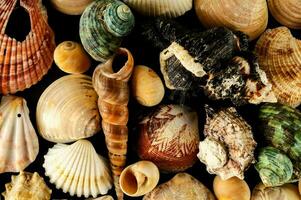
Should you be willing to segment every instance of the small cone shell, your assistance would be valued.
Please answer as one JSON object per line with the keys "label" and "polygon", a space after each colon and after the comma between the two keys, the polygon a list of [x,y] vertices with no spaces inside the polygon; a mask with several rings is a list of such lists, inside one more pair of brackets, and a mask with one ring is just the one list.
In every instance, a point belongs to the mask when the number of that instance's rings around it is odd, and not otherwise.
{"label": "small cone shell", "polygon": [[[132,55],[127,49],[120,48],[115,56],[110,59],[105,63],[98,66],[95,70],[93,76],[93,85],[99,97],[98,102],[99,111],[102,117],[102,127],[105,135],[107,147],[109,151],[109,156],[114,179],[114,183],[117,196],[119,200],[123,199],[123,193],[120,188],[119,183],[119,177],[125,165],[126,161],[128,134],[127,121],[128,123],[128,109],[127,105],[129,100],[129,89],[128,82],[131,76],[133,70],[134,62]],[[113,60],[118,56],[125,56],[127,59],[123,66],[114,66],[115,67],[120,67],[118,72],[113,72]]]}

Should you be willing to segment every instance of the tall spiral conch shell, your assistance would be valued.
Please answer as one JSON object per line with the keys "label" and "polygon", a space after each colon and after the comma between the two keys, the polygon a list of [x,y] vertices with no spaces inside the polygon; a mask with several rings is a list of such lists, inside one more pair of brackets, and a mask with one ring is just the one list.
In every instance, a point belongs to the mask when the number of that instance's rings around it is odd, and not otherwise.
{"label": "tall spiral conch shell", "polygon": [[301,11],[300,13],[301,7],[301,1],[297,0],[284,0],[286,1],[280,0],[268,0],[268,6],[269,10],[274,18],[281,24],[287,27],[295,29],[301,29]]}
{"label": "tall spiral conch shell", "polygon": [[93,88],[92,84],[91,77],[84,75],[69,75],[61,78],[52,83],[42,94],[37,105],[36,117],[38,130],[42,137],[49,141],[62,143],[74,141],[83,138],[89,137],[97,133],[101,129],[100,124],[101,121],[97,106],[97,95]]}
{"label": "tall spiral conch shell", "polygon": [[24,98],[13,96],[3,96],[1,100],[0,111],[0,173],[7,172],[18,172],[23,170],[31,163],[35,160],[39,150],[38,138],[29,117],[29,111]]}
{"label": "tall spiral conch shell", "polygon": [[158,186],[152,191],[144,196],[142,200],[215,200],[215,199],[214,195],[210,192],[210,190],[199,181],[190,175],[186,173],[178,173],[170,180],[169,181]]}
{"label": "tall spiral conch shell", "polygon": [[178,1],[170,0],[124,0],[124,2],[139,13],[143,15],[150,16],[161,16],[171,18],[180,16],[191,9],[192,9],[192,0],[182,0]]}
{"label": "tall spiral conch shell", "polygon": [[43,16],[46,12],[40,4],[42,3],[37,0],[20,0],[20,5],[26,9],[29,15],[31,24],[31,29],[24,41],[17,41],[16,39],[12,38],[5,34],[5,30],[10,16],[18,0],[2,0],[0,3],[0,58],[0,94],[16,93],[30,87],[38,82],[48,71],[51,66],[53,59],[53,53],[55,46],[54,39],[54,35],[50,27],[46,21],[47,16]]}
{"label": "tall spiral conch shell", "polygon": [[246,33],[250,38],[252,40],[256,38],[266,29],[268,21],[268,10],[266,0],[243,0],[239,1],[233,0],[196,0],[194,4],[197,16],[203,25],[208,28],[223,26],[231,29],[240,31]]}
{"label": "tall spiral conch shell", "polygon": [[[124,167],[126,162],[128,131],[127,125],[128,119],[128,109],[127,105],[129,100],[129,89],[128,82],[131,76],[134,66],[134,60],[130,51],[124,48],[117,49],[116,55],[103,64],[100,64],[95,70],[93,74],[93,85],[99,97],[98,102],[98,106],[102,119],[102,126],[105,136],[106,144],[109,151],[109,155],[112,171],[113,172],[115,189],[119,200],[123,199],[123,194],[119,185],[119,177]],[[113,66],[113,62],[116,57],[121,57],[123,56],[127,58],[127,59],[123,66]],[[116,73],[112,67],[120,69]]]}
{"label": "tall spiral conch shell", "polygon": [[13,176],[11,178],[12,182],[5,184],[6,191],[1,194],[3,195],[5,200],[50,200],[51,195],[52,191],[49,189],[44,180],[37,172],[31,173],[22,171],[19,175]]}
{"label": "tall spiral conch shell", "polygon": [[289,105],[293,107],[297,107],[301,102],[301,41],[293,37],[288,28],[284,27],[280,27],[273,29],[268,29],[260,38],[257,42],[255,49],[255,53],[258,55],[259,63],[262,68],[266,73],[269,80],[273,86],[272,88],[277,98],[279,103]]}
{"label": "tall spiral conch shell", "polygon": [[72,15],[80,15],[91,2],[93,2],[93,0],[75,0],[77,1],[71,0],[52,0],[50,1],[53,7],[57,10],[65,14]]}
{"label": "tall spiral conch shell", "polygon": [[250,126],[237,112],[234,107],[232,107],[215,112],[213,109],[206,105],[205,110],[206,108],[207,117],[204,130],[205,140],[200,142],[198,157],[207,167],[207,171],[212,174],[217,174],[224,180],[228,179],[235,176],[241,179],[244,179],[244,172],[254,161],[254,152],[256,145]]}
{"label": "tall spiral conch shell", "polygon": [[118,0],[102,0],[100,1],[96,1],[90,4],[85,10],[80,19],[80,35],[81,41],[85,49],[95,60],[104,62],[110,58],[120,46],[124,36],[128,35],[133,28],[135,23],[134,17],[129,7],[122,2]]}
{"label": "tall spiral conch shell", "polygon": [[120,185],[123,192],[129,196],[131,196],[135,197],[144,195],[154,189],[158,183],[160,175],[159,170],[155,164],[149,161],[140,161],[138,162],[133,164],[125,168],[122,172],[120,176]]}
{"label": "tall spiral conch shell", "polygon": [[110,172],[108,165],[106,161],[103,157],[96,153],[95,149],[89,141],[85,140],[79,140],[71,145],[61,144],[57,144],[53,147],[49,149],[47,154],[44,156],[45,160],[43,166],[45,170],[45,175],[50,177],[50,182],[55,184],[57,189],[62,189],[64,193],[68,192],[72,196],[76,194],[78,197],[83,196],[88,197],[91,195],[95,198],[99,194],[106,194],[112,186],[112,180]]}

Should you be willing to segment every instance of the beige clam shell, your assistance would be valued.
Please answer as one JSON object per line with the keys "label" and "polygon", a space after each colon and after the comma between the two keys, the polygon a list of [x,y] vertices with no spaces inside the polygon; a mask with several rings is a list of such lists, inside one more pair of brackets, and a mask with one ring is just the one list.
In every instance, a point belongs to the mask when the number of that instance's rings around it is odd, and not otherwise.
{"label": "beige clam shell", "polygon": [[11,181],[12,179],[11,183],[5,184],[6,191],[1,194],[4,196],[5,200],[50,200],[51,195],[52,191],[49,189],[44,180],[37,172],[31,173],[22,171],[19,175],[15,176],[12,176]]}
{"label": "beige clam shell", "polygon": [[65,14],[72,15],[80,15],[91,2],[93,2],[93,0],[52,0],[50,1],[53,7],[57,10]]}
{"label": "beige clam shell", "polygon": [[279,27],[274,29],[268,29],[260,38],[256,43],[255,52],[257,54],[261,68],[265,71],[267,76],[269,80],[272,85],[272,89],[277,98],[279,103],[288,105],[293,107],[297,107],[301,102],[301,40],[298,40],[292,36],[289,29],[285,27]]}
{"label": "beige clam shell", "polygon": [[29,111],[24,98],[13,96],[3,96],[1,100],[0,111],[0,173],[7,172],[18,172],[23,170],[31,163],[35,160],[39,150],[38,138],[29,117]]}
{"label": "beige clam shell", "polygon": [[274,18],[280,23],[285,26],[290,28],[297,29],[301,29],[301,1],[299,0],[267,0],[268,4],[269,10]]}
{"label": "beige clam shell", "polygon": [[191,9],[192,9],[192,2],[193,0],[145,0],[124,0],[124,2],[139,13],[143,15],[150,16],[162,16],[170,18],[172,18],[180,16]]}
{"label": "beige clam shell", "polygon": [[40,135],[48,141],[64,143],[74,141],[83,138],[89,137],[97,133],[101,128],[101,121],[97,105],[97,95],[92,86],[91,77],[84,75],[69,75],[61,78],[52,83],[42,94],[38,102],[36,114],[37,125]]}
{"label": "beige clam shell", "polygon": [[195,0],[195,3],[194,3],[197,16],[201,22],[205,27],[210,28],[218,26],[223,26],[235,30],[241,31],[247,34],[250,38],[252,40],[256,38],[266,29],[268,21],[268,10],[266,0],[209,0]]}
{"label": "beige clam shell", "polygon": [[106,194],[112,186],[112,180],[108,164],[106,160],[101,156],[97,154],[93,146],[89,141],[85,140],[80,140],[70,145],[62,144],[57,144],[53,147],[49,149],[48,153],[44,156],[45,160],[43,166],[45,170],[45,175],[50,177],[50,182],[55,184],[57,189],[62,189],[64,193],[68,192],[72,196],[77,195],[77,197],[83,196],[88,197],[92,195],[95,198],[99,194]]}
{"label": "beige clam shell", "polygon": [[155,164],[149,161],[140,161],[131,165],[130,165],[123,170],[120,176],[119,183],[120,181],[120,186],[123,192],[129,196],[135,197],[144,195],[154,189],[158,183],[160,175],[159,170]]}

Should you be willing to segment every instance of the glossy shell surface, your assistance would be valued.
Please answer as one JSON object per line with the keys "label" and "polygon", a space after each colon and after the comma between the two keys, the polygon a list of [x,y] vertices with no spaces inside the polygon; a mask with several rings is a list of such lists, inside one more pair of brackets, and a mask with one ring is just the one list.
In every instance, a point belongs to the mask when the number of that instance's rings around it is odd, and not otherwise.
{"label": "glossy shell surface", "polygon": [[57,10],[65,14],[72,15],[78,15],[82,14],[82,13],[89,4],[93,2],[93,0],[75,0],[77,1],[71,0],[52,0],[50,1],[53,7]]}

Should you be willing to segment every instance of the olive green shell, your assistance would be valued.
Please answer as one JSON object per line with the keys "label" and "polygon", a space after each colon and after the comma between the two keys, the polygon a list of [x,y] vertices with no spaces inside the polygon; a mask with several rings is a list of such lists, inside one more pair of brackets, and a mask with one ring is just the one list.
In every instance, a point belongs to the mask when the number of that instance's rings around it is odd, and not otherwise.
{"label": "olive green shell", "polygon": [[121,44],[122,38],[130,33],[134,26],[135,22],[134,17],[129,7],[122,2],[118,0],[97,0],[89,5],[85,10],[82,15],[80,19],[80,35],[81,41],[85,49],[95,60],[103,62],[112,56]]}
{"label": "olive green shell", "polygon": [[293,174],[293,165],[290,159],[283,153],[279,150],[273,147],[266,147],[262,149],[259,151],[258,161],[255,165],[256,170],[257,170],[264,185],[269,187],[272,186],[278,186],[282,185],[291,181]]}

